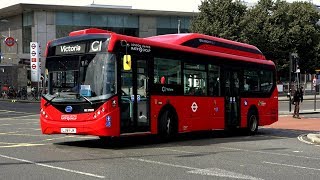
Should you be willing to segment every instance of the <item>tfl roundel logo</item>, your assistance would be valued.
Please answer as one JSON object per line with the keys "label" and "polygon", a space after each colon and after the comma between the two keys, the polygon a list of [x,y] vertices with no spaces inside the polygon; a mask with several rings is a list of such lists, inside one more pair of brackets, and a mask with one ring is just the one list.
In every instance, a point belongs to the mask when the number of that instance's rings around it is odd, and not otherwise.
{"label": "tfl roundel logo", "polygon": [[72,106],[66,106],[65,111],[66,112],[68,113],[72,111],[73,110]]}

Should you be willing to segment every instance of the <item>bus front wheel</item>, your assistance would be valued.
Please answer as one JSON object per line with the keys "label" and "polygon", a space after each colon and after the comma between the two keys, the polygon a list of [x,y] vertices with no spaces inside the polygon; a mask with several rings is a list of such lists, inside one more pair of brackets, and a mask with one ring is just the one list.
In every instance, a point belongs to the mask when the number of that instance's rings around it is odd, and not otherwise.
{"label": "bus front wheel", "polygon": [[251,111],[251,112],[248,113],[248,116],[247,121],[248,119],[247,133],[250,135],[255,135],[257,133],[258,129],[258,116],[256,112]]}
{"label": "bus front wheel", "polygon": [[166,110],[160,115],[158,127],[159,135],[164,138],[168,138],[174,136],[174,135],[176,132],[175,128],[176,120],[174,114],[170,111]]}

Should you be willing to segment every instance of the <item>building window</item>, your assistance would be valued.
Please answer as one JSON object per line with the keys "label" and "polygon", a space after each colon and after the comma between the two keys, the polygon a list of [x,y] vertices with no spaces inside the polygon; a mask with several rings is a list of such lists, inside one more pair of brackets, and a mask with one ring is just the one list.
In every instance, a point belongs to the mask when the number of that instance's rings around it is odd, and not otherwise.
{"label": "building window", "polygon": [[23,13],[23,20],[22,37],[22,41],[23,53],[30,53],[30,43],[32,40],[32,32],[33,16],[33,12],[29,12],[27,13]]}
{"label": "building window", "polygon": [[158,17],[157,20],[157,35],[170,34],[174,34],[178,33],[178,24],[180,20],[180,33],[188,33],[189,31],[191,17],[174,17],[170,16],[172,17]]}
{"label": "building window", "polygon": [[133,36],[138,36],[139,32],[138,28],[139,26],[139,20],[138,16],[126,15],[122,15],[100,14],[84,13],[62,12],[56,12],[56,37],[58,38],[68,36],[70,32],[77,30],[89,28],[94,27],[111,31],[121,34]]}

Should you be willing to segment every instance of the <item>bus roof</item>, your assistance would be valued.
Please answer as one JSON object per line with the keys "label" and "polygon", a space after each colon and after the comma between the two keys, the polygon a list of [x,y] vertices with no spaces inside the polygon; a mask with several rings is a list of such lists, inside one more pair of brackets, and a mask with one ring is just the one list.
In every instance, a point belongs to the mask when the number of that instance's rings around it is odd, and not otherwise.
{"label": "bus roof", "polygon": [[146,38],[147,39],[154,41],[167,43],[186,46],[211,51],[237,55],[242,56],[265,60],[266,58],[258,48],[252,45],[247,44],[229,40],[221,38],[211,36],[195,33],[184,33],[180,34],[171,34],[155,36]]}
{"label": "bus roof", "polygon": [[263,64],[275,65],[271,60],[267,60],[260,50],[255,46],[243,43],[233,41],[221,38],[214,37],[196,33],[192,33],[172,34],[155,36],[144,38],[135,37],[118,34],[110,31],[94,28],[93,28],[70,32],[69,36],[77,36],[93,34],[107,34],[111,35],[111,39],[109,44],[108,51],[111,52],[114,50],[114,46],[116,42],[123,40],[134,43],[148,45],[152,47],[168,48],[172,49],[191,53],[200,54],[219,57],[221,58],[238,60],[248,62]]}

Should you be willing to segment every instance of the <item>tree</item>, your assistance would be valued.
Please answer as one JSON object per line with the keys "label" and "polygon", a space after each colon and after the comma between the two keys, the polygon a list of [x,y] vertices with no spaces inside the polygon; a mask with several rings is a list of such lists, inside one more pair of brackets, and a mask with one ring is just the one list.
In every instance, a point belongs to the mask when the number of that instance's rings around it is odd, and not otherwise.
{"label": "tree", "polygon": [[233,40],[238,40],[241,29],[239,26],[239,24],[246,11],[246,6],[240,2],[242,0],[204,0],[199,7],[200,11],[198,15],[191,23],[191,31],[214,36],[225,38]]}
{"label": "tree", "polygon": [[316,24],[320,17],[315,7],[311,3],[301,2],[288,3],[280,0],[275,1],[269,0],[260,0],[257,5],[250,9],[244,17],[240,24],[242,28],[241,40],[247,42],[256,46],[265,54],[267,58],[273,60],[277,65],[278,70],[282,75],[289,71],[289,54],[293,52],[297,53],[299,55],[301,72],[307,72],[312,73],[314,70],[314,62],[318,60],[317,48],[319,47],[319,28]]}

